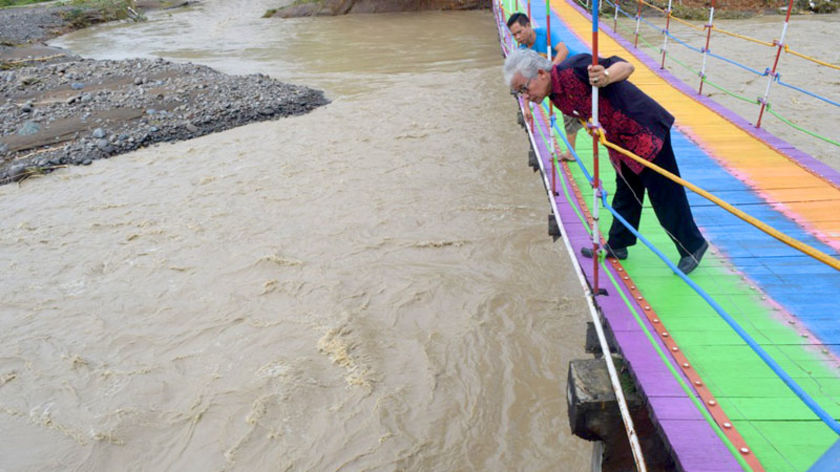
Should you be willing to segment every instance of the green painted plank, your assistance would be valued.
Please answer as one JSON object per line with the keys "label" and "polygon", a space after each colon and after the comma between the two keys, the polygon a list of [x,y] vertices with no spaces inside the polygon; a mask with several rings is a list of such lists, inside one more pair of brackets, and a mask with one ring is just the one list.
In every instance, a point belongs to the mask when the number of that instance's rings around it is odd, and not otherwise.
{"label": "green painted plank", "polygon": [[[783,362],[784,360],[795,361],[797,365],[801,366],[815,364],[812,368],[819,366],[830,373],[830,375],[836,375],[836,369],[830,362],[836,358],[828,351],[816,347],[806,346],[775,344],[762,346],[771,356],[779,362]],[[754,355],[752,349],[745,344],[740,346],[711,346],[704,349],[704,356],[712,359],[716,359],[734,355],[738,358]]]}
{"label": "green painted plank", "polygon": [[[782,397],[723,397],[719,399],[719,404],[733,421],[738,420],[763,421],[813,421],[815,425],[825,426],[809,408],[795,396],[786,395]],[[819,402],[831,415],[836,417],[840,416],[840,405],[826,397],[815,396],[815,400]]]}
{"label": "green painted plank", "polygon": [[[806,470],[833,442],[836,438],[815,416],[720,317],[709,305],[642,244],[630,248],[630,258],[621,262],[661,321],[720,404],[768,471]],[[840,376],[831,363],[836,360],[813,347],[811,338],[802,337],[799,326],[789,324],[787,316],[774,307],[725,260],[711,250],[704,259],[702,269],[691,275],[692,279],[711,295],[802,387],[833,415],[840,416]],[[644,235],[673,261],[678,259],[673,244],[661,228],[651,209],[646,204],[640,229]],[[614,190],[615,174],[608,160],[606,150],[602,149],[600,163],[603,185],[611,195]],[[592,190],[574,163],[571,168],[586,205],[592,205]],[[605,234],[613,219],[608,212],[600,211],[600,230]],[[591,140],[580,132],[577,149],[586,149]],[[591,169],[591,156],[582,158]]]}
{"label": "green painted plank", "polygon": [[[739,343],[744,344],[740,337],[724,322],[717,322],[709,321],[707,326],[700,324],[703,320],[695,318],[682,318],[668,319],[666,315],[659,314],[671,335],[682,349],[692,346],[726,345]],[[767,340],[784,339],[783,343],[775,340],[775,344],[811,346],[810,341],[797,335],[788,328],[780,325],[775,327],[762,325],[757,327],[752,327],[748,330],[761,346],[766,346],[771,343]]]}
{"label": "green painted plank", "polygon": [[[707,386],[712,391],[726,392],[718,395],[718,399],[738,397],[749,397],[753,398],[768,397],[776,397],[787,394],[790,388],[775,376],[750,377],[748,382],[737,382],[737,378],[733,377],[717,376],[712,380],[706,380]],[[794,379],[801,384],[809,384],[827,396],[835,396],[840,395],[840,379],[825,379],[801,377]]]}
{"label": "green painted plank", "polygon": [[762,436],[771,443],[780,444],[787,444],[791,446],[786,453],[786,459],[795,466],[796,470],[805,471],[815,462],[814,457],[820,457],[826,450],[832,446],[837,439],[837,435],[821,422],[797,421],[781,421],[779,422],[753,422],[752,426],[758,430]]}
{"label": "green painted plank", "polygon": [[[759,459],[767,472],[802,472],[808,469],[822,454],[832,444],[816,424],[812,422],[781,421],[777,422],[761,422],[733,421],[735,428],[746,438],[751,438],[750,447]],[[795,438],[805,438],[806,443],[809,438],[814,438],[814,442],[810,445],[794,443]],[[783,454],[773,444],[791,445],[784,448]],[[785,434],[786,430],[795,434]]]}

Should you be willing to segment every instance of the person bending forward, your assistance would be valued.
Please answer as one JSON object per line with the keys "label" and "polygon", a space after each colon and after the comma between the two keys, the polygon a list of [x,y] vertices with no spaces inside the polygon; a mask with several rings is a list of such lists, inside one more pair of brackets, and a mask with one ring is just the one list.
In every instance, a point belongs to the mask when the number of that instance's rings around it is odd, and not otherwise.
{"label": "person bending forward", "polygon": [[[551,36],[551,56],[548,55],[548,46],[547,42],[548,32],[546,28],[538,27],[533,27],[527,15],[520,12],[511,15],[507,21],[507,25],[519,47],[534,50],[542,56],[551,59],[553,64],[558,64],[567,58],[580,53],[579,51],[569,48],[561,39],[556,27]],[[578,119],[562,114],[564,127],[570,149],[559,155],[560,160],[569,161],[576,160],[571,152],[575,150],[577,132],[582,128]],[[532,125],[533,116],[527,106],[522,116]]]}
{"label": "person bending forward", "polygon": [[[504,64],[505,80],[513,92],[535,103],[541,103],[546,96],[564,114],[587,120],[591,118],[591,86],[599,87],[599,120],[607,140],[679,176],[679,171],[671,144],[670,130],[675,118],[658,103],[626,79],[635,70],[631,64],[616,56],[599,60],[599,65],[593,66],[591,54],[582,54],[573,56],[556,65],[531,50],[519,49],[511,52]],[[680,257],[677,268],[687,274],[696,268],[709,245],[694,222],[684,187],[616,151],[609,149],[610,160],[616,171],[616,189],[611,205],[633,228],[638,229],[646,190],[660,224],[675,244]],[[610,228],[606,248],[608,257],[624,259],[628,256],[627,248],[637,243],[635,235],[615,218]],[[592,248],[583,247],[580,252],[586,257],[593,257]]]}

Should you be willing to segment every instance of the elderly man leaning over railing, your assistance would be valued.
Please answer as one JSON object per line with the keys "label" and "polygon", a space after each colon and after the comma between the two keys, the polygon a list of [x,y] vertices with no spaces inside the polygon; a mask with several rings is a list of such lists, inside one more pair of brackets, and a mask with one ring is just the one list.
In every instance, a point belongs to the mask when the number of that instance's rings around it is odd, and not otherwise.
{"label": "elderly man leaning over railing", "polygon": [[[514,50],[507,58],[504,65],[505,80],[513,92],[535,103],[540,103],[547,97],[563,114],[589,121],[592,113],[592,85],[599,88],[599,120],[607,140],[630,151],[678,176],[679,171],[671,144],[670,130],[675,118],[658,103],[627,80],[635,67],[617,56],[599,60],[599,65],[592,65],[592,55],[581,54],[555,65],[532,50]],[[680,257],[677,268],[687,274],[696,268],[708,247],[693,218],[684,187],[610,148],[609,153],[611,162],[616,170],[616,189],[612,202],[613,208],[637,230],[639,225],[645,191],[649,194],[654,211],[660,223],[675,244]],[[635,235],[617,220],[612,221],[606,247],[608,257],[624,259],[628,256],[627,248],[637,243]],[[592,247],[581,247],[581,253],[586,257],[593,257]]]}

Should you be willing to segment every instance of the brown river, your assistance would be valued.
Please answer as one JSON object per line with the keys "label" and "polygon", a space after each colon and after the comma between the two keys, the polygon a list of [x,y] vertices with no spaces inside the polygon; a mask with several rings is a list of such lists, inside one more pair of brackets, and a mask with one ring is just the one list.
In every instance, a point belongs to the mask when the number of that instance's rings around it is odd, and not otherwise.
{"label": "brown river", "polygon": [[207,0],[192,8],[152,13],[147,23],[108,25],[81,31],[52,43],[94,58],[158,57],[206,64],[229,73],[266,73],[281,80],[322,88],[333,103],[304,116],[249,125],[187,142],[161,145],[0,188],[0,270],[0,471],[172,470],[235,471],[588,471],[591,445],[569,435],[564,395],[568,360],[582,356],[586,311],[582,291],[561,246],[546,235],[547,206],[541,181],[526,167],[527,141],[515,121],[515,107],[501,79],[501,61],[492,15],[488,11],[376,15],[284,20],[259,18],[276,0]]}
{"label": "brown river", "polygon": [[189,10],[153,13],[148,23],[104,26],[77,33],[54,42],[88,57],[156,56],[204,63],[230,73],[264,72],[283,80],[322,88],[334,102],[305,116],[255,124],[185,142],[162,145],[0,188],[0,266],[4,274],[0,288],[0,471],[126,470],[433,471],[587,470],[592,446],[570,436],[565,407],[567,361],[582,356],[586,313],[581,289],[562,248],[546,235],[547,200],[540,180],[527,166],[527,140],[515,121],[514,103],[501,80],[499,50],[491,12],[425,13],[289,20],[258,18],[275,0],[209,0]]}

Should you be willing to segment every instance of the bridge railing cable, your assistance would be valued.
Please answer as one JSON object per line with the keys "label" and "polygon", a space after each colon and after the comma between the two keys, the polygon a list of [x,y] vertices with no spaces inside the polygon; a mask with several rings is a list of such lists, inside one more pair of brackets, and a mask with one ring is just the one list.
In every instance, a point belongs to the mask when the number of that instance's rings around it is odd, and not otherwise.
{"label": "bridge railing cable", "polygon": [[[840,424],[817,403],[721,306],[698,285],[686,276],[651,243],[627,223],[616,210],[609,205],[606,192],[600,184],[597,177],[588,173],[582,161],[566,139],[564,133],[559,130],[556,120],[550,120],[547,131],[539,130],[551,143],[557,135],[564,141],[567,150],[574,156],[587,179],[593,187],[593,192],[600,200],[600,204],[664,261],[671,270],[678,275],[714,309],[720,316],[813,413],[835,433],[840,434]],[[590,127],[590,132],[596,135],[600,144],[631,159],[702,196],[727,211],[769,235],[786,244],[835,269],[840,271],[840,261],[773,228],[703,189],[612,143],[607,141],[602,129],[596,125]],[[550,171],[552,180],[560,171],[560,165],[552,152]],[[500,36],[510,39],[504,32],[504,16],[500,15]],[[761,73],[748,67],[745,69],[760,76],[770,74],[770,72]],[[774,72],[773,79],[781,85],[795,87],[781,82]],[[551,197],[553,201],[556,194],[553,184],[551,190]],[[766,110],[776,116],[768,102]],[[529,134],[533,136],[536,130],[529,128]],[[689,47],[683,40],[674,40]],[[593,238],[600,238],[599,234],[593,234]],[[706,80],[711,86],[719,87]],[[666,37],[672,34],[666,30]],[[597,0],[593,5],[598,6]],[[549,148],[553,149],[553,144]]]}
{"label": "bridge railing cable", "polygon": [[[607,367],[612,388],[616,398],[622,421],[624,425],[631,448],[633,458],[639,472],[646,472],[646,466],[644,457],[635,428],[617,371],[611,355],[604,355],[604,359]],[[595,305],[594,297],[586,297],[590,308],[590,314],[603,352],[609,353],[609,347]],[[552,138],[551,153],[551,158],[556,164],[557,158]],[[549,58],[551,58],[551,35],[547,34],[548,39],[547,50]],[[550,22],[550,3],[546,1],[546,20]],[[500,38],[504,37],[504,21],[497,24],[500,31]],[[549,103],[549,111],[552,125],[556,122]],[[578,266],[578,274],[581,282],[585,287],[585,282]],[[553,199],[555,191],[553,182],[551,193]],[[534,133],[529,129],[529,136],[533,139]],[[547,130],[551,135],[551,127]],[[524,103],[519,102],[520,108]],[[516,6],[518,10],[518,0]],[[597,282],[595,286],[597,292]],[[554,178],[554,172],[551,177]]]}
{"label": "bridge railing cable", "polygon": [[[707,302],[726,322],[806,405],[811,411],[836,433],[840,436],[840,424],[807,393],[736,321],[719,303],[697,284],[680,271],[661,251],[634,228],[608,203],[606,190],[601,190],[601,203],[612,215],[660,258],[665,264]],[[600,143],[606,147],[614,150],[630,158],[646,167],[691,190],[709,200],[743,220],[788,245],[795,248],[840,271],[840,260],[835,259],[814,248],[787,236],[710,193],[619,146],[607,141],[602,130],[598,130]],[[592,182],[592,177],[577,154],[572,150],[578,164],[582,169],[586,179]],[[558,128],[554,133],[562,138],[570,150],[569,144]],[[559,169],[552,169],[552,172],[559,172]]]}
{"label": "bridge railing cable", "polygon": [[[712,51],[708,46],[712,32],[767,47],[777,48],[777,54],[785,53],[832,70],[840,70],[840,65],[816,58],[795,50],[783,42],[787,27],[782,30],[782,40],[766,41],[718,27],[712,23],[713,5],[710,11],[710,21],[701,27],[676,16],[668,8],[664,8],[645,0],[638,0],[639,10],[632,14],[628,12],[615,0],[603,0],[605,4],[614,9],[616,18],[619,14],[634,21],[638,30],[638,25],[644,25],[665,38],[662,46],[658,47],[652,45],[635,31],[618,27],[617,33],[624,29],[624,34],[632,36],[637,48],[640,40],[644,46],[684,69],[701,78],[697,93],[702,93],[703,84],[707,83],[725,94],[759,106],[759,116],[755,127],[761,127],[761,116],[766,109],[769,113],[772,104],[769,99],[770,85],[774,83],[794,92],[817,100],[833,107],[840,107],[840,102],[795,84],[781,81],[777,68],[778,60],[770,67],[761,70]],[[706,63],[706,56],[710,57],[754,75],[767,78],[767,82],[763,95],[755,99],[749,99],[719,84],[714,84],[710,81]],[[674,54],[665,54],[665,48],[669,40],[677,43],[694,53],[702,55],[702,64],[699,71],[690,67],[684,62],[677,59]],[[785,117],[778,106],[771,114],[783,124],[800,132],[834,146],[840,146],[840,140],[827,137],[804,126],[795,124],[795,120]],[[707,29],[705,37],[706,47],[690,45],[690,40],[680,37],[669,23],[672,21],[696,31]],[[642,16],[642,5],[664,15],[665,27],[660,27]],[[666,63],[663,59],[660,65],[664,68]],[[613,26],[618,26],[615,20]]]}

